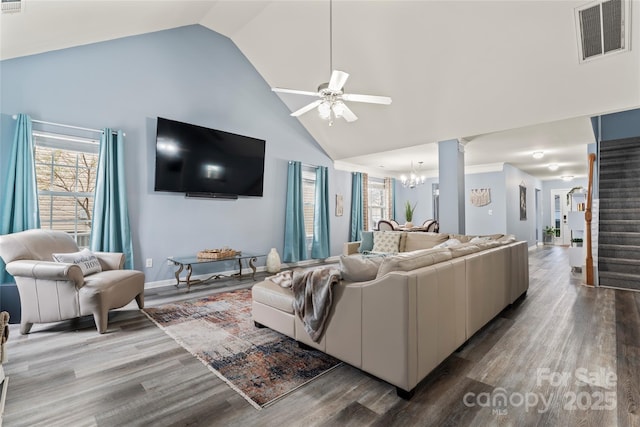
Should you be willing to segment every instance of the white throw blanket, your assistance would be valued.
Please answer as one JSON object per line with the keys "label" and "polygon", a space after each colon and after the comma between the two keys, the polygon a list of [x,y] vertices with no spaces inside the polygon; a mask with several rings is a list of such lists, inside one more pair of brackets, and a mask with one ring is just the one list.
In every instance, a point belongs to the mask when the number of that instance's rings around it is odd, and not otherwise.
{"label": "white throw blanket", "polygon": [[294,312],[302,321],[307,332],[315,343],[321,338],[332,302],[332,285],[340,281],[340,271],[335,268],[325,267],[308,270],[288,270],[267,278],[280,286],[291,288],[294,295]]}

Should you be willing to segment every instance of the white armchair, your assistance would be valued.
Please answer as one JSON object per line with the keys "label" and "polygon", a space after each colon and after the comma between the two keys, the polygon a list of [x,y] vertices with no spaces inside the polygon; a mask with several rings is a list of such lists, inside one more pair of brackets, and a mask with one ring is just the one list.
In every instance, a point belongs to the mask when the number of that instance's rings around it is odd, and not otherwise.
{"label": "white armchair", "polygon": [[15,278],[21,301],[21,334],[27,334],[34,323],[45,323],[71,319],[86,315],[93,315],[98,332],[103,333],[107,330],[108,310],[125,306],[135,298],[139,308],[144,308],[144,273],[133,270],[122,270],[124,263],[124,255],[120,253],[94,253],[100,264],[101,271],[85,275],[79,265],[72,263],[54,262],[53,253],[74,253],[79,251],[75,241],[65,232],[36,229],[0,236],[0,255],[6,264],[6,269]]}

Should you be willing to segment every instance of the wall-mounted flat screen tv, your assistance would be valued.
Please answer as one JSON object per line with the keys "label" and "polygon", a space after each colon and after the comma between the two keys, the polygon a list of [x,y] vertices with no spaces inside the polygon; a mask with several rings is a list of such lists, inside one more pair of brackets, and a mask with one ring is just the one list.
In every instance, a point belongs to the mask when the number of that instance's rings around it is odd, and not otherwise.
{"label": "wall-mounted flat screen tv", "polygon": [[187,193],[188,196],[211,197],[262,196],[263,192],[265,141],[263,140],[158,117],[157,121],[156,148],[155,191],[162,191]]}

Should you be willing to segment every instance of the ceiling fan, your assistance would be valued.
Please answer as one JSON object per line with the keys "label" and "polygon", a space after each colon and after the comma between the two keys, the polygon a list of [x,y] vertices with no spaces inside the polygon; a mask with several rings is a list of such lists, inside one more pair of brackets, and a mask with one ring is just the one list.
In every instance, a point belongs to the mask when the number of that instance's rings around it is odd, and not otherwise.
{"label": "ceiling fan", "polygon": [[344,85],[350,75],[345,72],[337,70],[333,70],[329,82],[319,85],[317,92],[280,88],[272,88],[273,92],[287,93],[317,97],[320,98],[293,112],[291,116],[297,117],[317,107],[320,117],[326,120],[330,120],[330,126],[332,123],[332,118],[344,118],[348,123],[357,120],[357,116],[353,112],[345,103],[345,101],[390,105],[392,101],[390,97],[370,95],[355,94],[343,93]]}
{"label": "ceiling fan", "polygon": [[333,69],[332,54],[332,0],[329,3],[330,14],[329,21],[330,27],[329,31],[330,37],[330,69],[332,70],[330,79],[328,83],[323,83],[318,86],[317,92],[280,88],[272,88],[272,91],[277,92],[317,97],[320,98],[295,111],[290,115],[296,117],[302,115],[312,110],[317,107],[320,117],[325,120],[329,120],[329,125],[333,125],[333,118],[343,118],[348,122],[352,122],[359,119],[345,103],[345,101],[389,105],[392,101],[390,97],[384,96],[353,94],[344,93],[344,86],[350,74],[343,71]]}

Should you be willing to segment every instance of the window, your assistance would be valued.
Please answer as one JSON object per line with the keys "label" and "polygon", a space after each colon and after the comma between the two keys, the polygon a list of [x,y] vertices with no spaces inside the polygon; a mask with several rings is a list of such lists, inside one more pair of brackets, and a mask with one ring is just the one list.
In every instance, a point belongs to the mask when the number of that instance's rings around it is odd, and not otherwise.
{"label": "window", "polygon": [[314,229],[315,196],[316,173],[314,167],[303,166],[302,169],[303,204],[305,230],[307,249],[307,253],[310,254],[313,239]]}
{"label": "window", "polygon": [[98,159],[99,142],[95,140],[56,133],[33,131],[35,150],[36,173],[40,214],[41,228],[65,231],[72,236],[80,247],[87,247],[89,244]]}
{"label": "window", "polygon": [[390,188],[392,180],[379,178],[368,178],[368,217],[371,231],[377,229],[378,220],[385,219],[387,220],[392,219],[391,199],[392,201],[392,188]]}

